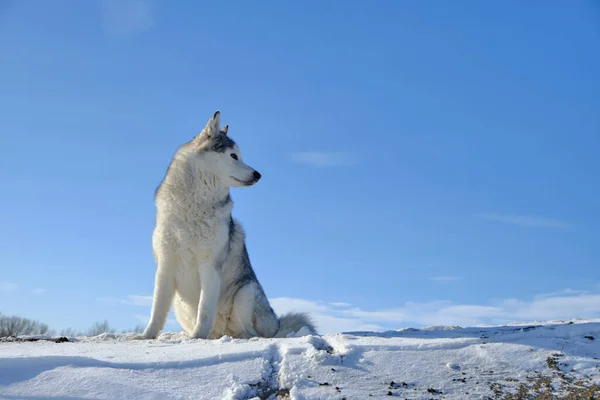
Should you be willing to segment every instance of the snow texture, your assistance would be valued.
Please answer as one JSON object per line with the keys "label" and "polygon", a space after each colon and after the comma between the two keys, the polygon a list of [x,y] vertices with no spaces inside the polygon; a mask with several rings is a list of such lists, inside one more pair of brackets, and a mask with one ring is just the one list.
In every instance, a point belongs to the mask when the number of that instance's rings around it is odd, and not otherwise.
{"label": "snow texture", "polygon": [[475,328],[439,327],[382,332],[358,332],[317,336],[311,335],[281,339],[260,339],[243,340],[226,337],[216,340],[193,340],[179,333],[164,333],[157,340],[135,341],[127,334],[105,334],[91,338],[69,338],[69,342],[42,336],[4,339],[0,344],[0,399],[273,399],[280,398],[303,399],[352,399],[396,397],[410,399],[475,399],[498,398],[499,393],[514,393],[519,385],[536,377],[551,378],[556,394],[560,395],[559,379],[584,385],[600,384],[600,320],[565,321]]}

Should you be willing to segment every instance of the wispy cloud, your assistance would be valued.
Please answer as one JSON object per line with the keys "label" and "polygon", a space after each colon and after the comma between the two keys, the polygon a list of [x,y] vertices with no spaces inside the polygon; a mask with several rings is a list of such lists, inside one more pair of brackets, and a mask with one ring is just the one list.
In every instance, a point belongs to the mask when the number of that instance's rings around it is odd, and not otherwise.
{"label": "wispy cloud", "polygon": [[[457,304],[450,301],[440,300],[425,302],[407,302],[395,308],[365,309],[354,306],[346,302],[329,302],[287,297],[271,298],[270,302],[277,314],[294,311],[301,312],[308,312],[315,321],[321,334],[354,331],[372,331],[393,330],[411,326],[415,327],[449,325],[469,326],[503,324],[518,322],[526,322],[556,320],[576,318],[600,318],[600,294],[566,289],[558,292],[534,296],[531,300],[511,299],[512,298],[498,300],[485,304]],[[116,303],[149,308],[151,296],[130,295],[127,299],[121,300]],[[139,314],[137,318],[145,324],[148,320],[148,316]],[[176,326],[176,320],[170,321]]]}
{"label": "wispy cloud", "polygon": [[498,222],[523,226],[528,227],[546,228],[567,229],[571,229],[572,225],[567,222],[551,218],[535,216],[505,215],[506,214],[480,214],[478,217]]}
{"label": "wispy cloud", "polygon": [[573,295],[580,295],[589,293],[589,291],[583,290],[576,290],[568,288],[556,291],[547,293],[539,294],[534,297],[537,299],[553,297],[558,297],[568,295],[566,296]]}
{"label": "wispy cloud", "polygon": [[154,26],[154,10],[155,6],[154,1],[146,0],[100,0],[104,29],[107,34],[113,36],[121,36],[139,33],[148,30]]}
{"label": "wispy cloud", "polygon": [[31,292],[32,294],[37,295],[43,295],[45,294],[45,290],[43,289],[37,288],[39,289],[33,289]]}
{"label": "wispy cloud", "polygon": [[324,152],[310,151],[308,152],[298,152],[290,154],[290,159],[294,162],[309,165],[316,167],[336,167],[345,166],[353,164],[357,161],[355,156],[353,154],[345,152]]}
{"label": "wispy cloud", "polygon": [[137,306],[151,306],[152,304],[152,296],[129,295],[127,300],[124,300],[123,303],[125,304]]}
{"label": "wispy cloud", "polygon": [[502,307],[505,312],[509,317],[513,315],[519,320],[545,320],[564,319],[573,317],[588,318],[596,317],[600,316],[600,294],[584,294],[582,295],[562,295],[547,297],[537,298],[530,302],[515,300],[505,301]]}
{"label": "wispy cloud", "polygon": [[126,299],[107,297],[98,298],[97,300],[102,303],[110,306],[121,305],[141,306],[150,307],[152,304],[152,296],[128,295]]}
{"label": "wispy cloud", "polygon": [[18,290],[19,286],[18,284],[12,282],[0,281],[0,292],[13,292],[17,290]]}
{"label": "wispy cloud", "polygon": [[452,325],[467,326],[498,324],[578,318],[600,318],[600,295],[567,290],[556,295],[537,296],[532,300],[505,299],[487,304],[455,304],[449,301],[435,301],[420,303],[408,302],[397,308],[367,310],[356,307],[333,307],[328,303],[290,298],[275,298],[271,300],[273,307],[278,313],[290,311],[300,311],[309,312],[314,318],[321,333],[330,333],[344,331],[397,329],[408,326]]}
{"label": "wispy cloud", "polygon": [[454,276],[434,276],[429,278],[429,280],[436,282],[443,283],[450,283],[462,280],[462,277]]}
{"label": "wispy cloud", "polygon": [[330,306],[337,307],[350,307],[351,305],[350,303],[342,302],[333,302],[328,304],[332,305]]}
{"label": "wispy cloud", "polygon": [[270,300],[271,305],[277,314],[282,314],[288,312],[305,312],[309,313],[321,333],[357,330],[375,331],[384,330],[382,326],[376,323],[368,322],[363,322],[359,316],[346,314],[347,308],[340,310],[340,306],[334,306],[330,303],[294,298],[274,298]]}

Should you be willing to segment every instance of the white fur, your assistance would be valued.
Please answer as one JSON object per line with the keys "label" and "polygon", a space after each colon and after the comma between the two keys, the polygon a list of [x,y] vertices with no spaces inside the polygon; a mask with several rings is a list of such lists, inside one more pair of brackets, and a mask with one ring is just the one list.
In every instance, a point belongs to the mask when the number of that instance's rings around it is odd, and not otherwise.
{"label": "white fur", "polygon": [[[286,335],[306,325],[313,334],[315,330],[306,315],[298,314],[287,316],[280,324],[269,303],[249,264],[245,247],[245,235],[239,223],[231,218],[233,203],[229,200],[229,186],[248,186],[256,182],[255,170],[244,163],[236,144],[224,152],[211,151],[210,147],[216,138],[226,138],[227,129],[220,131],[220,115],[218,111],[208,122],[202,132],[178,150],[156,195],[156,223],[152,238],[153,250],[157,265],[151,317],[148,325],[141,338],[155,338],[163,328],[170,308],[173,303],[176,316],[181,326],[188,335],[195,338],[216,338],[226,335],[241,337]],[[238,160],[231,157],[232,152]]]}

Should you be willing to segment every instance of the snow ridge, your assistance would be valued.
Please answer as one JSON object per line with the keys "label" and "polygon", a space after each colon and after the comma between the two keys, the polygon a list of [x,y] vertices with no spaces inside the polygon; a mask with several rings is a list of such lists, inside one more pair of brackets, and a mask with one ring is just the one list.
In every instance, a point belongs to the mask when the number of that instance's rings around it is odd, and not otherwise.
{"label": "snow ridge", "polygon": [[585,399],[587,394],[600,395],[600,320],[556,322],[471,328],[441,327],[383,332],[353,332],[321,336],[309,335],[295,338],[242,340],[225,337],[218,340],[192,340],[179,333],[165,333],[156,340],[132,342],[131,335],[108,335],[55,341],[50,336],[0,340],[0,399],[42,398],[113,399],[317,399],[387,398],[393,396],[408,399],[501,399],[526,398],[533,393],[546,393],[553,398],[576,393],[574,398]]}

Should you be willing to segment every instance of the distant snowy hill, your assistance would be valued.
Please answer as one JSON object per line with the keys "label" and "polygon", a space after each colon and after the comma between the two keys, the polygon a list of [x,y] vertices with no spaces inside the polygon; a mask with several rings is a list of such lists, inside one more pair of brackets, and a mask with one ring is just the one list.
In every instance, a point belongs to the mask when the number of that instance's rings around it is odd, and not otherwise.
{"label": "distant snowy hill", "polygon": [[241,340],[226,338],[214,341],[188,339],[179,333],[166,333],[151,341],[131,341],[129,335],[106,334],[91,338],[81,338],[55,342],[48,337],[9,338],[0,342],[0,399],[276,399],[358,399],[398,397],[404,399],[549,399],[569,395],[576,399],[591,399],[600,394],[600,320],[566,321],[479,328],[439,327],[423,329],[407,329],[382,333],[364,332],[276,339]]}

